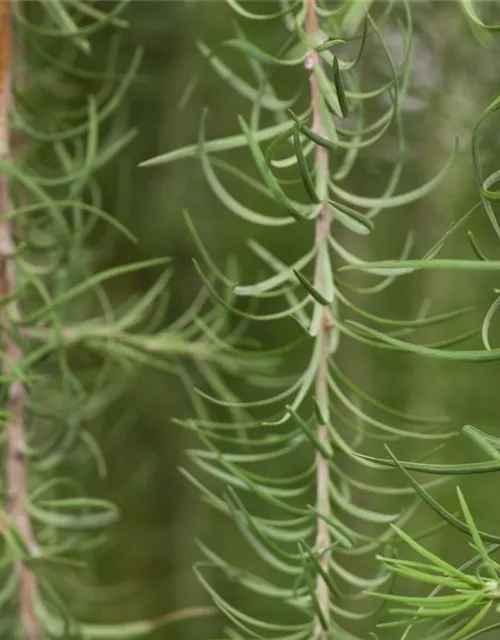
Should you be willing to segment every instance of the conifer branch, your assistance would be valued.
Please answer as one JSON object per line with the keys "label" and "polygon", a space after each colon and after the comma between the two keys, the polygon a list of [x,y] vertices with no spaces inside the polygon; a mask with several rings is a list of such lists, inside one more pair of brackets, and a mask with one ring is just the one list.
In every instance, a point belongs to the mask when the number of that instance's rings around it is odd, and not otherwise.
{"label": "conifer branch", "polygon": [[[231,264],[231,277],[224,276],[196,236],[197,246],[216,287],[200,268],[199,273],[221,308],[249,321],[270,322],[293,318],[303,327],[312,350],[294,378],[276,375],[289,368],[288,355],[298,342],[272,351],[279,357],[268,378],[280,392],[269,394],[261,375],[247,379],[258,399],[241,399],[226,376],[205,375],[209,392],[201,391],[195,419],[184,424],[198,435],[203,446],[188,452],[200,475],[184,474],[219,513],[230,516],[265,568],[265,577],[226,561],[217,551],[200,544],[205,559],[196,566],[197,577],[235,628],[227,631],[229,638],[263,637],[300,640],[376,637],[366,624],[373,619],[373,630],[408,623],[405,639],[415,622],[439,617],[455,625],[457,614],[472,613],[469,620],[447,628],[454,640],[470,638],[499,595],[498,563],[489,560],[490,550],[480,541],[500,543],[499,537],[476,528],[463,496],[459,495],[464,521],[444,510],[410,472],[473,473],[498,471],[498,439],[471,429],[468,435],[495,459],[492,463],[452,465],[397,460],[388,448],[388,459],[361,454],[364,445],[396,440],[446,441],[454,434],[441,427],[446,421],[442,416],[422,416],[389,406],[363,389],[345,370],[335,351],[340,337],[358,345],[457,361],[498,360],[500,349],[489,349],[487,342],[495,300],[481,331],[488,351],[449,349],[475,334],[475,330],[436,344],[423,343],[416,331],[456,318],[463,310],[428,315],[426,305],[416,318],[402,320],[370,313],[361,302],[416,269],[498,270],[498,262],[436,259],[448,239],[479,206],[473,207],[419,260],[410,260],[413,234],[409,233],[399,258],[372,263],[358,257],[358,237],[369,239],[377,217],[385,210],[405,206],[427,196],[442,182],[455,156],[428,182],[405,191],[400,184],[406,159],[404,105],[410,87],[413,22],[409,2],[370,7],[370,3],[328,3],[317,0],[283,2],[279,12],[260,12],[236,0],[227,0],[238,16],[254,22],[279,21],[275,37],[283,35],[283,46],[270,52],[253,43],[243,28],[216,49],[200,48],[212,68],[237,94],[252,104],[250,120],[239,115],[242,134],[208,139],[203,120],[198,142],[142,162],[142,167],[170,163],[185,158],[199,158],[210,190],[229,212],[255,226],[273,228],[297,225],[298,232],[315,223],[314,247],[300,245],[301,255],[276,256],[265,244],[249,239],[248,248],[265,266],[265,278],[239,285],[237,265]],[[460,573],[403,532],[418,506],[407,486],[376,479],[381,465],[399,468],[417,493],[442,519],[471,536],[489,575],[487,580]],[[345,180],[385,134],[398,153],[380,194],[368,197],[344,188]],[[430,562],[428,576],[421,572],[422,582],[440,583],[428,598],[394,595],[391,572],[418,581],[413,564],[392,553],[391,545],[400,538]],[[218,570],[252,594],[273,600],[269,617],[255,618],[223,598],[203,573],[210,568]],[[292,66],[311,87],[304,106],[302,90],[285,100],[273,82],[280,66],[286,73]],[[490,202],[497,201],[498,170],[485,181],[479,159],[476,127],[474,134],[476,172],[489,218],[496,221]],[[367,272],[378,281],[368,286],[354,286],[332,272],[332,261]],[[216,155],[246,147],[260,181]],[[374,598],[409,606],[389,611],[403,616],[404,620],[380,621],[380,605],[360,606]],[[387,64],[369,63],[369,84],[376,78],[378,88],[365,88],[363,69],[358,68],[366,53],[383,53]],[[314,447],[315,463],[296,473],[295,456],[302,443]],[[280,302],[279,311],[270,313],[245,312],[236,300],[257,305],[264,299]],[[224,172],[257,193],[256,199],[233,193],[224,183]],[[254,78],[250,80],[233,68],[231,56],[236,51],[248,58]],[[267,475],[253,466],[289,457],[291,474],[274,465]],[[281,216],[269,215],[256,204],[264,194],[275,203]],[[205,401],[227,409],[227,421],[212,420]],[[278,610],[277,602],[307,618],[291,624],[285,611]],[[484,24],[469,1],[463,6],[475,27]],[[266,506],[266,516],[245,502],[249,492]],[[395,33],[402,34],[403,56],[392,45]],[[441,589],[458,586],[456,594],[434,597]],[[307,415],[312,394],[317,405],[316,417]],[[255,362],[271,353],[258,347],[254,350]],[[500,100],[493,101],[481,121],[499,108]],[[317,491],[315,509],[308,503],[311,486]],[[221,483],[219,496],[204,479]],[[286,185],[302,185],[299,199]],[[425,637],[441,637],[433,626]],[[367,156],[369,164],[377,158],[377,149]],[[417,538],[427,537],[433,529],[426,529]],[[267,517],[269,506],[279,514]],[[373,558],[383,566],[371,567]]]}
{"label": "conifer branch", "polygon": [[[25,390],[23,382],[16,378],[22,365],[23,355],[15,337],[13,322],[20,317],[20,309],[14,297],[17,286],[17,274],[14,260],[15,246],[11,222],[2,218],[2,214],[10,210],[10,196],[7,176],[0,171],[0,298],[14,300],[3,308],[1,315],[3,361],[2,374],[9,380],[7,392],[6,407],[8,414],[6,429],[6,450],[5,471],[8,500],[6,511],[29,553],[36,554],[37,547],[26,506],[28,499],[28,472],[25,454],[26,435],[25,424]],[[7,160],[10,154],[9,109],[12,96],[12,8],[10,0],[0,0],[0,159]],[[27,640],[40,640],[42,636],[39,622],[35,610],[37,587],[35,576],[22,559],[16,559],[15,566],[18,582],[18,602],[19,622]]]}

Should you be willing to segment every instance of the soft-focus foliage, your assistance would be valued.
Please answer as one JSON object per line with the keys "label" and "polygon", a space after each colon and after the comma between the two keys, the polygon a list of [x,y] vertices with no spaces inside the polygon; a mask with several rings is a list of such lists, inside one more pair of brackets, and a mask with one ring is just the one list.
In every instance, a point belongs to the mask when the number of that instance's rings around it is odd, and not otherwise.
{"label": "soft-focus foliage", "polygon": [[[498,466],[496,399],[497,222],[495,218],[498,142],[496,128],[498,39],[494,3],[454,2],[318,2],[319,16],[329,42],[320,50],[326,65],[314,71],[323,96],[322,117],[331,124],[320,141],[312,130],[307,38],[300,29],[305,16],[300,2],[233,2],[16,3],[17,56],[15,105],[12,111],[12,157],[1,165],[10,183],[22,319],[16,323],[16,339],[23,348],[22,370],[11,375],[25,382],[31,517],[41,556],[33,559],[12,530],[4,550],[1,637],[12,639],[17,597],[10,561],[20,557],[35,570],[42,596],[38,614],[53,637],[135,637],[165,622],[181,622],[151,631],[154,638],[235,638],[308,638],[319,619],[315,577],[324,571],[315,555],[315,459],[329,460],[331,512],[327,522],[333,545],[329,576],[331,623],[363,638],[454,638],[496,636],[499,565],[495,563],[498,529],[492,488]],[[311,388],[320,342],[317,322],[326,307],[333,316],[328,398],[318,398]],[[327,198],[335,220],[327,243],[313,243],[317,202]],[[328,151],[331,182],[326,186],[313,163],[317,146]],[[184,610],[211,598],[226,615],[185,621],[205,609]],[[329,446],[317,440],[315,421],[328,422]],[[314,285],[314,261],[326,277],[321,288]],[[138,162],[154,155],[153,168],[136,169]]]}
{"label": "soft-focus foliage", "polygon": [[[92,3],[3,3],[0,27],[2,42],[2,115],[9,106],[9,120],[2,121],[1,198],[2,381],[4,434],[4,495],[1,624],[2,637],[36,640],[47,637],[124,638],[141,636],[164,624],[213,612],[205,607],[176,611],[148,620],[115,624],[88,624],[77,619],[87,603],[101,604],[122,590],[103,585],[94,587],[89,562],[107,540],[107,529],[119,520],[119,508],[107,499],[92,497],[78,467],[106,479],[108,467],[97,440],[87,426],[126,393],[132,381],[125,373],[145,364],[183,376],[183,359],[198,360],[207,368],[216,364],[223,370],[241,369],[242,361],[213,341],[215,335],[231,341],[223,316],[208,313],[193,321],[200,309],[199,300],[173,323],[165,323],[167,285],[172,274],[164,257],[113,266],[102,264],[109,260],[109,235],[96,225],[101,222],[133,243],[136,237],[102,208],[103,192],[95,176],[129,144],[138,131],[128,128],[122,103],[141,65],[141,52],[137,47],[126,61],[121,56],[119,31],[129,26],[121,16],[127,5],[121,1],[106,13]],[[144,295],[114,305],[107,288],[112,280],[154,267],[160,273]],[[96,70],[88,62],[95,35],[111,25],[114,35]],[[250,362],[242,364],[252,373],[254,365]]]}

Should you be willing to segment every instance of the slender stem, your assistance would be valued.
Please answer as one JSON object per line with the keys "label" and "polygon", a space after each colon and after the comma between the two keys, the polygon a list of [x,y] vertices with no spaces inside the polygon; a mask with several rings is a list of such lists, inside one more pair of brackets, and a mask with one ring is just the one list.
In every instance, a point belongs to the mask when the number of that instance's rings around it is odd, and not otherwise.
{"label": "slender stem", "polygon": [[[329,478],[329,463],[318,450],[316,456],[316,477],[317,509],[322,517],[318,517],[315,550],[324,573],[329,573],[331,557],[331,541],[327,520],[330,513]],[[323,307],[319,339],[321,343],[321,352],[315,382],[315,394],[319,407],[328,407],[327,393],[328,394],[327,382],[329,347],[329,334],[332,328],[332,319],[328,307]],[[320,89],[313,69],[316,64],[322,64],[322,59],[316,50],[311,49],[305,66],[310,72],[311,98],[313,113],[313,129],[316,134],[326,138],[320,112]],[[321,206],[316,223],[315,243],[319,246],[327,241],[330,230],[331,216],[326,201]],[[330,618],[330,594],[328,586],[322,576],[318,574],[316,588],[316,596],[324,621],[328,622]],[[308,35],[312,36],[318,32],[319,28],[316,11],[316,0],[302,0],[307,8],[305,28]],[[328,181],[329,164],[327,150],[319,145],[315,148],[314,164],[317,174],[325,175],[325,185]],[[321,291],[324,283],[323,268],[318,256],[315,267],[314,285]],[[328,433],[326,424],[317,424],[317,440],[328,447]],[[314,639],[326,639],[327,633],[318,617],[315,623],[314,632]]]}
{"label": "slender stem", "polygon": [[[139,334],[129,333],[113,326],[87,325],[62,328],[56,337],[58,346],[61,340],[67,347],[88,341],[110,341],[125,344],[146,352],[155,353],[172,356],[188,356],[198,359],[210,359],[212,354],[209,346],[200,340],[189,340],[181,335],[170,334]],[[23,338],[48,344],[55,340],[53,330],[45,328],[18,327],[18,334]]]}
{"label": "slender stem", "polygon": [[[7,392],[6,408],[8,413],[6,429],[6,453],[5,470],[8,499],[6,511],[29,553],[36,556],[38,551],[26,506],[28,499],[28,472],[26,459],[24,454],[26,438],[25,421],[25,389],[23,383],[15,378],[22,366],[23,354],[14,337],[12,321],[20,317],[20,308],[15,301],[3,307],[0,317],[3,353],[2,373],[11,380]],[[11,0],[0,0],[0,159],[5,160],[10,156],[9,108],[12,97],[12,32],[11,28],[12,14]],[[0,297],[5,299],[13,296],[17,288],[17,274],[13,257],[15,246],[10,222],[2,218],[2,214],[10,210],[10,196],[7,176],[0,172]],[[41,640],[42,632],[35,609],[35,601],[37,594],[37,583],[34,575],[23,560],[17,559],[15,564],[18,580],[18,609],[20,626],[27,640]]]}

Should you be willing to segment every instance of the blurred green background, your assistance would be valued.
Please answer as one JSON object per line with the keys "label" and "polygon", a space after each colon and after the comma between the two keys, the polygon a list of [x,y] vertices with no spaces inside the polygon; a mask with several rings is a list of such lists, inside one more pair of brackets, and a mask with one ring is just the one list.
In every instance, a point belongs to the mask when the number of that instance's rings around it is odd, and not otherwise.
{"label": "blurred green background", "polygon": [[[139,135],[121,156],[100,173],[106,208],[139,237],[138,248],[117,241],[112,260],[117,263],[165,255],[172,256],[175,269],[169,318],[174,319],[189,304],[201,284],[189,261],[196,251],[182,221],[181,208],[187,207],[212,256],[222,268],[230,252],[242,259],[244,281],[252,282],[257,266],[245,248],[245,240],[253,236],[281,256],[284,248],[298,256],[305,240],[300,234],[257,231],[225,211],[206,185],[195,159],[148,169],[137,169],[138,162],[182,145],[195,142],[202,108],[209,106],[208,137],[238,132],[237,113],[248,114],[249,106],[203,65],[196,43],[199,38],[211,45],[233,34],[234,13],[222,1],[134,1],[130,3],[125,15],[131,26],[122,36],[124,65],[137,45],[145,48],[141,72],[122,107],[131,125],[139,128]],[[112,533],[112,542],[95,560],[96,579],[103,584],[133,581],[133,590],[117,601],[86,611],[85,616],[109,621],[150,617],[184,607],[209,601],[193,575],[192,564],[199,556],[194,539],[199,537],[228,553],[236,564],[248,556],[248,549],[229,523],[209,509],[177,471],[187,463],[183,451],[192,444],[192,436],[171,422],[172,417],[188,416],[192,410],[179,382],[165,374],[145,369],[136,373],[133,390],[93,425],[110,466],[108,479],[98,482],[91,469],[86,473],[94,494],[117,501],[124,515]],[[474,38],[456,2],[412,2],[415,25],[412,83],[406,109],[407,163],[401,189],[415,187],[429,179],[445,162],[458,134],[461,152],[443,184],[430,196],[412,206],[394,209],[383,215],[372,240],[362,244],[342,238],[354,252],[371,259],[397,257],[409,229],[417,235],[413,256],[421,256],[450,224],[478,200],[470,153],[470,133],[481,112],[498,93],[498,46],[482,47]],[[365,390],[398,407],[427,414],[447,414],[456,429],[469,422],[498,436],[498,364],[467,365],[426,361],[412,356],[390,355],[345,342],[340,353],[342,365]],[[378,297],[367,301],[369,311],[401,319],[416,315],[423,298],[431,298],[433,314],[471,304],[478,310],[454,324],[456,334],[478,324],[493,299],[494,276],[423,272],[394,285]],[[366,195],[380,195],[394,160],[394,146],[388,143],[362,156],[349,180],[349,190]],[[495,478],[488,476],[462,482],[480,526],[498,532]],[[159,629],[151,638],[193,640],[215,637],[224,623],[218,616]],[[488,257],[497,255],[495,239],[482,212],[447,247],[445,254],[474,258],[464,232],[472,228]],[[469,557],[466,538],[443,531],[427,541],[456,563]],[[297,334],[293,322],[252,326],[248,330],[269,345],[281,344]],[[499,127],[488,126],[482,144],[486,166],[493,171],[499,151]],[[466,441],[458,438],[448,454],[459,460],[477,455]],[[188,104],[180,110],[177,106],[189,80],[202,68],[198,84]],[[217,586],[237,604],[245,605],[245,593],[216,579]],[[99,66],[110,40],[108,33],[99,36],[93,62]],[[437,521],[425,506],[420,509],[415,524],[421,529]],[[130,290],[145,291],[152,279],[146,275],[129,280]],[[455,508],[453,484],[438,494],[447,506]],[[421,334],[426,341],[438,340],[446,334],[441,326]],[[264,25],[259,40],[272,46],[273,26]],[[284,88],[283,95],[292,95],[297,77],[288,73]],[[237,155],[238,167],[250,170],[249,154]],[[270,10],[268,1],[251,3],[254,10]],[[362,73],[370,75],[373,59],[367,56]],[[498,344],[498,332],[493,325],[492,345]],[[415,455],[413,444],[410,452],[399,451],[404,458]],[[481,348],[477,337],[466,344]],[[244,25],[248,35],[256,26]]]}

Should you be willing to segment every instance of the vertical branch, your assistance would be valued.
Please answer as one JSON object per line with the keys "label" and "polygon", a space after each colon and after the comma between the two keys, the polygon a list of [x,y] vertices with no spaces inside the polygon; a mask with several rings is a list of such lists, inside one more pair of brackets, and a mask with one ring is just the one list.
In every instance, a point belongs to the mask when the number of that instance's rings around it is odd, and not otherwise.
{"label": "vertical branch", "polygon": [[[13,322],[20,319],[20,308],[14,300],[8,305],[4,305],[0,317],[3,357],[2,372],[8,383],[6,406],[7,412],[5,478],[8,500],[6,511],[29,553],[36,556],[37,548],[26,506],[28,499],[28,470],[24,452],[26,440],[25,419],[25,386],[18,378],[23,362],[23,354],[16,340]],[[11,0],[0,0],[0,159],[7,160],[10,155],[9,109],[12,96],[12,13]],[[8,179],[5,173],[0,172],[0,299],[14,299],[17,287],[17,277],[14,259],[15,246],[11,223],[2,216],[11,208]],[[27,640],[41,640],[42,634],[35,610],[37,586],[35,577],[23,560],[18,558],[15,563],[18,581],[18,606],[20,626]]]}
{"label": "vertical branch", "polygon": [[[315,550],[324,573],[328,573],[331,559],[331,540],[327,521],[330,511],[329,480],[329,462],[318,450],[316,456],[316,479],[317,511],[322,517],[318,517]],[[319,339],[321,343],[321,352],[315,382],[315,393],[318,406],[323,409],[324,415],[328,414],[328,389],[327,385],[329,344],[329,335],[332,328],[332,319],[328,306],[322,309],[322,318]],[[313,131],[322,137],[326,137],[320,112],[320,87],[313,71],[315,64],[322,64],[322,58],[316,50],[312,48],[306,61],[306,67],[310,72],[312,110],[313,110]],[[316,223],[315,242],[318,247],[327,242],[331,223],[331,215],[325,200],[320,206]],[[328,622],[330,617],[330,595],[328,586],[322,576],[317,575],[316,596],[324,620]],[[303,0],[307,8],[306,21],[306,31],[309,36],[316,34],[319,28],[316,11],[316,0]],[[328,153],[326,149],[318,145],[315,148],[314,164],[318,175],[325,174],[327,185],[329,168]],[[322,251],[318,251],[315,269],[314,283],[317,290],[322,290],[324,283],[324,275],[320,257]],[[328,433],[326,425],[317,423],[317,440],[328,447]],[[318,618],[315,624],[314,639],[327,638],[327,633]]]}

